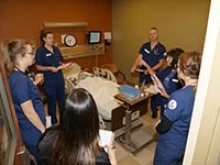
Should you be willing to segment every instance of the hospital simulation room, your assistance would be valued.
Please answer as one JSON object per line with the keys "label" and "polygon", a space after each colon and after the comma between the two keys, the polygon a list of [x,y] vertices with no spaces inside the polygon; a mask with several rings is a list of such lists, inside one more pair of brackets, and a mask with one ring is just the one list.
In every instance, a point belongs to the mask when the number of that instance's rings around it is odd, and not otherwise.
{"label": "hospital simulation room", "polygon": [[189,0],[181,1],[169,0],[165,1],[141,0],[72,0],[54,1],[0,0],[0,41],[1,45],[0,58],[0,158],[0,164],[8,165],[33,164],[72,164],[155,165],[183,164],[187,165],[220,164],[220,143],[218,139],[220,135],[220,104],[219,100],[220,80],[219,68],[220,64],[220,27],[219,11],[220,5],[219,0]]}

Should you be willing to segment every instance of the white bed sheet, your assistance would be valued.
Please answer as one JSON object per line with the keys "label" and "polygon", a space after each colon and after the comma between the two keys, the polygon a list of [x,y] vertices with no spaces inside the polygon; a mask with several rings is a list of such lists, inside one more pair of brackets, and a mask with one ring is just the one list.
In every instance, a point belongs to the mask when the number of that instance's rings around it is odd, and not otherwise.
{"label": "white bed sheet", "polygon": [[117,88],[119,85],[113,82],[103,78],[99,77],[88,77],[85,79],[80,81],[77,86],[81,88],[87,89],[92,95],[97,105],[99,113],[102,117],[103,119],[107,120],[111,120],[112,116],[111,117],[112,111],[112,110],[120,106],[120,101],[117,100],[113,97],[119,92]]}

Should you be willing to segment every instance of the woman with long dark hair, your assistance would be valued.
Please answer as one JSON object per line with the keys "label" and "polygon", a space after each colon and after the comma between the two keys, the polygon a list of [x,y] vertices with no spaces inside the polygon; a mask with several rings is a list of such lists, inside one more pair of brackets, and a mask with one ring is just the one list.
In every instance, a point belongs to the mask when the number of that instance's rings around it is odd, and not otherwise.
{"label": "woman with long dark hair", "polygon": [[58,102],[59,111],[61,109],[64,99],[65,92],[64,87],[64,79],[63,74],[61,69],[66,67],[64,66],[62,62],[63,61],[63,57],[58,47],[54,46],[54,36],[52,32],[48,31],[42,31],[41,34],[40,38],[42,43],[41,47],[37,49],[36,54],[36,69],[44,74],[44,81],[43,88],[45,93],[47,97],[48,113],[51,117],[52,121],[52,125],[53,124],[57,123],[56,110],[56,103]]}
{"label": "woman with long dark hair", "polygon": [[65,101],[63,110],[61,112],[60,124],[52,127],[46,131],[42,137],[38,147],[39,151],[40,163],[45,164],[61,165],[63,164],[67,165],[76,164],[80,165],[101,164],[117,164],[115,154],[115,149],[110,146],[109,145],[108,150],[109,154],[106,153],[103,148],[99,146],[99,123],[98,112],[97,107],[93,98],[87,90],[80,88],[76,89],[73,89],[67,96]]}
{"label": "woman with long dark hair", "polygon": [[160,134],[158,138],[156,150],[154,160],[154,165],[170,165],[174,164],[177,165],[182,164],[183,159],[186,145],[191,118],[194,104],[195,96],[195,92],[197,85],[199,76],[201,60],[201,54],[197,52],[188,52],[180,55],[179,60],[177,67],[178,78],[184,82],[185,86],[173,93],[171,95],[168,101],[167,107],[165,110],[164,115],[161,120],[156,126],[156,131]]}

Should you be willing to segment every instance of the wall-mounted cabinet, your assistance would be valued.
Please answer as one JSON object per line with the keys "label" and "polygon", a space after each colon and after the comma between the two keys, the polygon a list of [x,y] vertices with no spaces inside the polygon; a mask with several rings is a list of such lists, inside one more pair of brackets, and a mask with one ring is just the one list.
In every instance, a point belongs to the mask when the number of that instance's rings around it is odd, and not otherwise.
{"label": "wall-mounted cabinet", "polygon": [[[104,55],[105,53],[105,45],[103,44],[84,44],[82,45],[77,45],[73,47],[60,47],[60,50],[65,60],[76,58],[91,56],[96,55]],[[86,22],[65,22],[46,22],[42,25],[44,25],[44,28],[74,28],[78,27],[80,28],[88,26],[88,23]]]}
{"label": "wall-mounted cabinet", "polygon": [[87,27],[88,25],[88,23],[86,22],[46,22],[44,23],[43,24],[44,28],[63,28],[74,27],[72,28],[77,27]]}
{"label": "wall-mounted cabinet", "polygon": [[95,44],[93,45],[78,45],[74,47],[61,47],[59,48],[65,60],[70,59],[84,57],[96,55],[104,55],[105,53],[105,45],[103,44]]}

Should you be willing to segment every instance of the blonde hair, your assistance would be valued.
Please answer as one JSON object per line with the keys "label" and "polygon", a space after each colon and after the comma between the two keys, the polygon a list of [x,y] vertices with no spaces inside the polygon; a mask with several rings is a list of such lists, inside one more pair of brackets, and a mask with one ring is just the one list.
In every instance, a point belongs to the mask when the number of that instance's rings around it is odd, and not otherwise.
{"label": "blonde hair", "polygon": [[153,30],[157,31],[159,30],[155,27],[152,27],[148,30]]}
{"label": "blonde hair", "polygon": [[6,40],[2,42],[1,46],[1,50],[3,55],[3,61],[5,66],[6,72],[7,70],[8,76],[14,69],[14,67],[16,64],[17,55],[21,55],[24,56],[26,51],[26,46],[28,43],[23,40],[15,39],[17,40],[12,40],[10,41]]}

